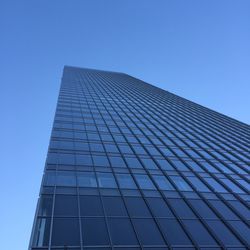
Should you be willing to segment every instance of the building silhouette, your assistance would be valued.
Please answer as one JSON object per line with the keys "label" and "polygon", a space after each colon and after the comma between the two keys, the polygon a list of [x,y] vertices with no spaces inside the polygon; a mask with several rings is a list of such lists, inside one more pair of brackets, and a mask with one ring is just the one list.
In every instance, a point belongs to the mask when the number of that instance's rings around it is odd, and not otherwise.
{"label": "building silhouette", "polygon": [[29,248],[33,250],[112,250],[137,250],[142,249],[153,250],[228,249],[233,250],[248,249],[250,242],[250,223],[249,196],[250,130],[248,125],[206,108],[146,83],[127,74],[71,67],[65,67],[62,80],[39,198]]}

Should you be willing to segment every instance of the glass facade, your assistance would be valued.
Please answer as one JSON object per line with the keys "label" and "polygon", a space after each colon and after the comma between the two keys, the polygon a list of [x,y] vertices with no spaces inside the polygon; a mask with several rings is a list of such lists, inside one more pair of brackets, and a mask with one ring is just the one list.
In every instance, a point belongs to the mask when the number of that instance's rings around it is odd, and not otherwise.
{"label": "glass facade", "polygon": [[30,242],[30,250],[94,250],[129,249],[133,250],[198,249],[248,249],[250,243],[249,176],[250,150],[250,129],[247,125],[158,88],[125,74],[71,67],[65,67],[62,80],[41,189]]}

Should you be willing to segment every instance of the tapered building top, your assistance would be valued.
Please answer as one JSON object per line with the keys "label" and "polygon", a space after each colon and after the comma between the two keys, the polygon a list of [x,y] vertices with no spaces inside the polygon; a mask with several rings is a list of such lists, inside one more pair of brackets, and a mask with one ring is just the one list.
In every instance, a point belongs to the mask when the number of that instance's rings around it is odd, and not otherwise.
{"label": "tapered building top", "polygon": [[66,66],[64,70],[40,193],[30,244],[30,250],[91,250],[127,250],[204,249],[248,249],[250,242],[250,231],[249,226],[250,218],[249,205],[250,126],[168,92],[123,73],[78,68]]}

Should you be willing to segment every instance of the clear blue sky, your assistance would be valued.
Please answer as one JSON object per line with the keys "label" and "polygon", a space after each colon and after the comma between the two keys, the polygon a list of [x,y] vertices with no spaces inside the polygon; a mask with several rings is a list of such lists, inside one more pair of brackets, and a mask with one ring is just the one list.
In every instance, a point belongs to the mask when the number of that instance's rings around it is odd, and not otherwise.
{"label": "clear blue sky", "polygon": [[0,184],[1,200],[0,211],[1,215],[0,238],[2,250],[23,250],[27,249],[49,138],[63,66],[68,65],[125,72],[208,107],[233,117],[246,123],[250,124],[250,0],[128,0],[124,1],[112,0],[63,0],[13,1],[9,0],[0,2],[0,67],[1,71],[0,78],[1,87],[0,96],[2,117],[1,124],[1,180]]}

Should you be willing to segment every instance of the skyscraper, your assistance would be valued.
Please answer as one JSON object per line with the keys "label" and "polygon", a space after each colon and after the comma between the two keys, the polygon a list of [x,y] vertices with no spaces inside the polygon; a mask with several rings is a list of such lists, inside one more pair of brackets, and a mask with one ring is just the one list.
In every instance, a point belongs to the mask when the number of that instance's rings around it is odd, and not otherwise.
{"label": "skyscraper", "polygon": [[36,250],[105,250],[116,249],[123,250],[204,249],[248,249],[250,242],[249,179],[250,147],[250,127],[247,125],[158,88],[123,73],[119,73],[70,67],[65,67],[62,80],[39,199],[29,249]]}

